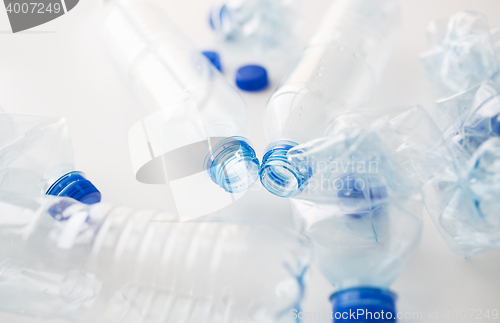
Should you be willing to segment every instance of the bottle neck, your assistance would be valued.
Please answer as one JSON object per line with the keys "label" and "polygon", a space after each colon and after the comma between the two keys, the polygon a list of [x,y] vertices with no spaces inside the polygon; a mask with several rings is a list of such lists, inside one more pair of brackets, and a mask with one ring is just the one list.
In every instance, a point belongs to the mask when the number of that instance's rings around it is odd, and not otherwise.
{"label": "bottle neck", "polygon": [[340,291],[333,294],[330,298],[333,308],[332,314],[334,323],[341,322],[376,323],[396,322],[397,314],[395,304],[397,295],[387,289],[368,287],[357,287]]}
{"label": "bottle neck", "polygon": [[297,145],[297,143],[290,141],[283,140],[281,141],[273,142],[267,147],[265,155],[264,155],[259,173],[262,184],[267,190],[275,195],[286,198],[296,195],[301,192],[306,182],[312,174],[312,170],[308,167],[305,167],[304,170],[298,169],[289,162],[287,155],[289,150]]}
{"label": "bottle neck", "polygon": [[229,137],[220,141],[211,148],[209,153],[205,159],[205,167],[213,182],[217,184],[227,192],[232,193],[236,193],[243,192],[250,188],[258,178],[259,162],[254,150],[251,145],[250,141],[242,137]]}

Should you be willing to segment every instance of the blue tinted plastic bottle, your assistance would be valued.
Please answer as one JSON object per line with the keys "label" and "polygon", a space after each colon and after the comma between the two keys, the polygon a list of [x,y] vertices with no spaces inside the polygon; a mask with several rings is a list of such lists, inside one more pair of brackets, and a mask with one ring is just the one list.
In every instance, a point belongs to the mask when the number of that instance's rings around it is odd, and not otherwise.
{"label": "blue tinted plastic bottle", "polygon": [[64,118],[58,118],[6,113],[0,113],[0,193],[20,193],[30,195],[46,194],[51,195],[69,197],[87,204],[98,203],[101,199],[101,194],[82,172],[75,171],[73,159],[73,151],[66,121]]}
{"label": "blue tinted plastic bottle", "polygon": [[[313,168],[314,172],[301,193],[290,198],[293,212],[293,224],[313,241],[316,265],[324,276],[337,290],[331,297],[335,322],[393,322],[395,315],[395,295],[389,289],[390,284],[398,277],[410,260],[417,248],[421,236],[423,203],[420,191],[421,182],[432,175],[433,166],[438,172],[441,168],[431,151],[442,136],[423,108],[399,108],[377,109],[363,108],[344,113],[333,119],[328,130],[331,136],[315,139],[289,150],[289,162],[298,168],[304,163]],[[352,320],[351,312],[360,314]]]}
{"label": "blue tinted plastic bottle", "polygon": [[301,21],[301,9],[298,0],[249,0],[245,1],[231,0],[216,1],[210,13],[209,19],[210,25],[220,38],[229,44],[233,44],[244,50],[258,53],[276,49],[284,52],[295,47],[298,37],[298,33]]}
{"label": "blue tinted plastic bottle", "polygon": [[335,183],[334,195],[311,198],[291,198],[295,213],[295,219],[303,231],[313,242],[316,264],[327,280],[337,289],[331,297],[334,322],[356,322],[371,323],[396,321],[396,295],[389,289],[389,285],[397,278],[413,255],[419,242],[422,228],[422,221],[419,213],[422,209],[419,201],[410,197],[402,195],[395,197],[392,185],[388,180],[375,175],[368,175],[352,173],[344,176]]}
{"label": "blue tinted plastic bottle", "polygon": [[268,225],[251,222],[203,221],[180,223],[173,214],[151,210],[135,210],[122,206],[112,206],[101,203],[89,207],[73,200],[57,198],[33,199],[0,195],[0,267],[2,275],[0,282],[0,310],[39,318],[60,317],[76,322],[153,322],[220,323],[265,322],[288,323],[295,322],[289,314],[291,309],[298,309],[303,296],[305,280],[311,259],[309,240],[295,232]]}
{"label": "blue tinted plastic bottle", "polygon": [[397,0],[339,0],[333,2],[316,32],[303,52],[268,102],[264,118],[264,128],[269,144],[265,151],[260,170],[260,178],[263,185],[272,193],[281,197],[293,196],[299,192],[310,174],[309,169],[294,169],[287,160],[287,152],[291,147],[322,136],[329,121],[334,115],[359,106],[367,102],[380,79],[393,47],[399,26],[399,4]]}
{"label": "blue tinted plastic bottle", "polygon": [[[249,140],[249,120],[247,107],[241,96],[225,79],[206,57],[196,50],[192,44],[172,26],[165,15],[153,5],[139,1],[118,1],[112,4],[103,26],[105,42],[111,54],[122,70],[133,82],[134,88],[147,100],[146,104],[137,107],[136,111],[141,119],[148,118],[156,125],[154,137],[159,144],[139,148],[149,154],[149,150],[156,156],[199,142],[206,141],[210,151],[203,156],[192,157],[189,162],[207,170],[213,181],[227,192],[232,193],[243,192],[251,186],[258,177],[259,162]],[[131,151],[132,163],[136,172],[140,167],[141,157],[136,153]],[[129,131],[129,143],[135,142],[131,136]]]}

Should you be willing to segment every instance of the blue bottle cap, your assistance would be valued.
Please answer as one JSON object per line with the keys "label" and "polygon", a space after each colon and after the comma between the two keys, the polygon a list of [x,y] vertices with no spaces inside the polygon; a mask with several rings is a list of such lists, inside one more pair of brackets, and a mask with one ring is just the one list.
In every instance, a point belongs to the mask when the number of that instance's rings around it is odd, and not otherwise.
{"label": "blue bottle cap", "polygon": [[374,323],[381,323],[396,322],[397,315],[395,305],[396,295],[390,291],[386,289],[367,287],[360,287],[343,290],[335,293],[329,297],[333,307],[332,315],[334,323],[343,322]]}
{"label": "blue bottle cap", "polygon": [[340,198],[363,199],[369,198],[365,194],[364,189],[368,188],[370,201],[386,199],[388,197],[387,188],[382,183],[378,183],[376,179],[372,179],[365,177],[358,176],[354,175],[347,175],[342,178],[340,182],[341,186],[337,196]]}
{"label": "blue bottle cap", "polygon": [[267,87],[268,83],[268,78],[266,69],[261,66],[257,65],[246,65],[238,69],[236,73],[236,85],[241,89],[247,91],[259,91]]}
{"label": "blue bottle cap", "polygon": [[220,60],[220,56],[217,52],[213,51],[203,51],[202,54],[207,57],[218,70],[222,72],[222,68]]}
{"label": "blue bottle cap", "polygon": [[46,194],[49,195],[58,196],[69,197],[86,204],[92,204],[97,203],[101,201],[101,194],[93,184],[83,176],[85,176],[82,172],[74,171],[61,176],[47,191]]}

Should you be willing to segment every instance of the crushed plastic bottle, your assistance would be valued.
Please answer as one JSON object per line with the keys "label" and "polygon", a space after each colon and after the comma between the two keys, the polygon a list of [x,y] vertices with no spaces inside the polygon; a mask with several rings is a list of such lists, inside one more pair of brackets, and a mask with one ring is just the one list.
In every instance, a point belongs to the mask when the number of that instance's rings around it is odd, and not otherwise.
{"label": "crushed plastic bottle", "polygon": [[260,178],[263,185],[270,192],[281,197],[289,197],[299,193],[310,174],[308,169],[294,169],[287,161],[288,150],[309,140],[323,136],[325,128],[334,115],[360,106],[366,103],[381,77],[382,72],[388,60],[395,42],[400,21],[400,9],[398,0],[339,0],[333,2],[312,39],[293,67],[269,100],[264,117],[264,129],[269,143],[262,161],[260,172]]}
{"label": "crushed plastic bottle", "polygon": [[446,168],[431,179],[424,188],[425,203],[428,211],[450,249],[457,254],[466,258],[487,250],[500,248],[500,230],[498,216],[500,184],[500,86],[494,82],[488,81],[480,85],[446,99],[436,102],[436,109],[450,119],[456,118],[444,129],[444,137],[449,154],[449,162]]}
{"label": "crushed plastic bottle", "polygon": [[[333,118],[327,132],[330,136],[312,140],[289,150],[288,157],[290,164],[298,168],[307,167],[313,170],[312,174],[301,194],[290,197],[295,227],[309,237],[313,243],[316,263],[323,275],[337,290],[331,297],[334,322],[396,322],[395,294],[387,289],[401,273],[416,251],[423,227],[421,216],[423,205],[419,187],[444,167],[439,158],[431,154],[435,145],[442,146],[441,133],[424,109],[417,107],[412,108],[370,109],[357,109]],[[348,314],[346,320],[345,312],[356,312],[355,320]]]}
{"label": "crushed plastic bottle", "polygon": [[230,44],[237,44],[238,46],[247,50],[257,50],[260,52],[264,52],[277,49],[283,51],[295,47],[302,18],[299,1],[295,0],[250,0],[246,1],[236,0],[219,0],[214,5],[210,12],[209,21],[212,28],[222,40]]}
{"label": "crushed plastic bottle", "polygon": [[448,22],[441,20],[430,22],[427,28],[427,33],[430,49],[420,55],[420,60],[437,96],[441,98],[447,97],[475,86],[486,80],[496,78],[499,74],[500,69],[498,60],[494,48],[486,16],[482,14],[470,11],[461,11],[452,16]]}
{"label": "crushed plastic bottle", "polygon": [[69,199],[52,197],[38,198],[0,194],[0,250],[0,310],[39,318],[58,317],[77,322],[205,322],[209,323],[292,322],[289,311],[300,307],[311,257],[309,240],[295,232],[269,225],[252,222],[232,222],[213,220],[179,223],[173,214],[149,210],[133,210],[126,207],[99,204],[88,206]]}
{"label": "crushed plastic bottle", "polygon": [[[248,108],[240,95],[225,79],[206,57],[193,48],[190,42],[174,28],[160,10],[151,4],[134,1],[119,1],[112,4],[103,26],[105,42],[114,58],[124,72],[133,82],[134,87],[148,102],[135,110],[138,116],[129,132],[129,141],[132,164],[138,181],[149,184],[170,184],[181,219],[189,219],[215,211],[239,198],[258,178],[259,162],[248,138],[249,132]],[[222,205],[212,205],[201,210],[193,208],[222,201]],[[191,203],[197,199],[201,203]]]}
{"label": "crushed plastic bottle", "polygon": [[45,194],[70,197],[88,205],[101,201],[101,194],[82,172],[75,171],[72,147],[66,120],[62,118],[48,117],[0,112],[0,192],[8,192],[24,194],[41,195]]}

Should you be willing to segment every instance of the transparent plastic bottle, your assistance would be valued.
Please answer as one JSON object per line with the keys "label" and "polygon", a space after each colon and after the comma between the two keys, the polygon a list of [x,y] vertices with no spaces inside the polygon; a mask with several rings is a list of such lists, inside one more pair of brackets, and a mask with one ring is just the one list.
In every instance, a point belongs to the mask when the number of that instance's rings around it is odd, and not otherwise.
{"label": "transparent plastic bottle", "polygon": [[59,196],[66,196],[87,204],[98,203],[101,199],[101,194],[90,181],[86,179],[83,173],[75,170],[71,142],[65,118],[58,118],[0,112],[0,192],[7,192],[38,195],[45,194]]}
{"label": "transparent plastic bottle", "polygon": [[297,36],[302,19],[299,0],[251,0],[247,1],[233,0],[222,0],[217,1],[210,12],[209,21],[212,28],[218,35],[221,39],[230,44],[236,44],[243,49],[253,51],[264,52],[277,49],[283,51],[296,47]]}
{"label": "transparent plastic bottle", "polygon": [[427,210],[450,249],[458,255],[466,258],[485,251],[500,248],[499,221],[498,215],[500,187],[500,170],[498,166],[500,161],[500,85],[490,80],[445,99],[436,101],[436,114],[442,116],[444,129],[443,136],[445,143],[441,149],[435,151],[448,160],[445,168],[426,183],[423,191]]}
{"label": "transparent plastic bottle", "polygon": [[318,29],[293,67],[269,100],[264,117],[264,128],[269,144],[265,152],[260,170],[261,183],[272,193],[282,197],[288,197],[298,193],[310,174],[308,169],[294,169],[287,160],[287,151],[294,146],[323,135],[326,126],[333,115],[349,109],[356,108],[366,103],[379,80],[390,55],[396,38],[400,20],[399,2],[395,0],[339,0],[333,2],[323,19]]}
{"label": "transparent plastic bottle", "polygon": [[[396,317],[395,304],[395,294],[388,290],[391,283],[397,278],[416,251],[423,227],[421,216],[423,205],[420,189],[423,181],[440,169],[430,153],[434,144],[440,144],[438,138],[442,135],[423,108],[357,109],[334,118],[330,128],[331,136],[312,140],[289,150],[290,165],[300,168],[301,162],[314,167],[314,171],[302,193],[290,198],[293,212],[294,226],[310,238],[313,243],[317,267],[337,291],[332,296],[334,322],[394,322]],[[359,316],[351,317],[352,312]]]}
{"label": "transparent plastic bottle", "polygon": [[[150,153],[152,158],[197,143],[202,146],[181,162],[205,169],[213,181],[227,192],[234,193],[243,192],[251,186],[258,177],[258,160],[248,139],[249,131],[249,120],[247,106],[239,94],[212,65],[207,58],[194,48],[169,22],[167,17],[156,6],[140,1],[117,1],[111,3],[103,28],[104,39],[112,56],[119,64],[122,71],[133,80],[134,86],[148,103],[137,107],[137,111],[142,119],[129,132],[132,162],[136,174],[143,165],[143,161]],[[148,142],[139,142],[135,135],[143,130],[147,132]],[[178,174],[167,173],[167,177]],[[205,154],[198,153],[205,150]]]}
{"label": "transparent plastic bottle", "polygon": [[133,210],[126,207],[108,205],[101,203],[89,206],[67,199],[54,197],[36,198],[0,195],[0,241],[0,310],[38,317],[61,317],[77,322],[275,322],[292,322],[289,310],[299,308],[304,290],[305,280],[311,257],[309,240],[293,231],[289,231],[269,225],[252,222],[232,222],[213,220],[179,223],[173,214],[149,210]]}
{"label": "transparent plastic bottle", "polygon": [[[404,189],[393,179],[384,178],[378,174],[369,174],[349,173],[338,179],[336,185],[337,191],[329,196],[295,198],[291,198],[297,225],[313,242],[316,264],[327,280],[337,289],[331,297],[334,322],[395,322],[396,314],[396,295],[387,288],[398,277],[415,252],[421,235],[422,225],[420,214],[422,209],[421,202],[416,196],[394,193],[396,189]],[[355,320],[349,313],[356,313]]]}

